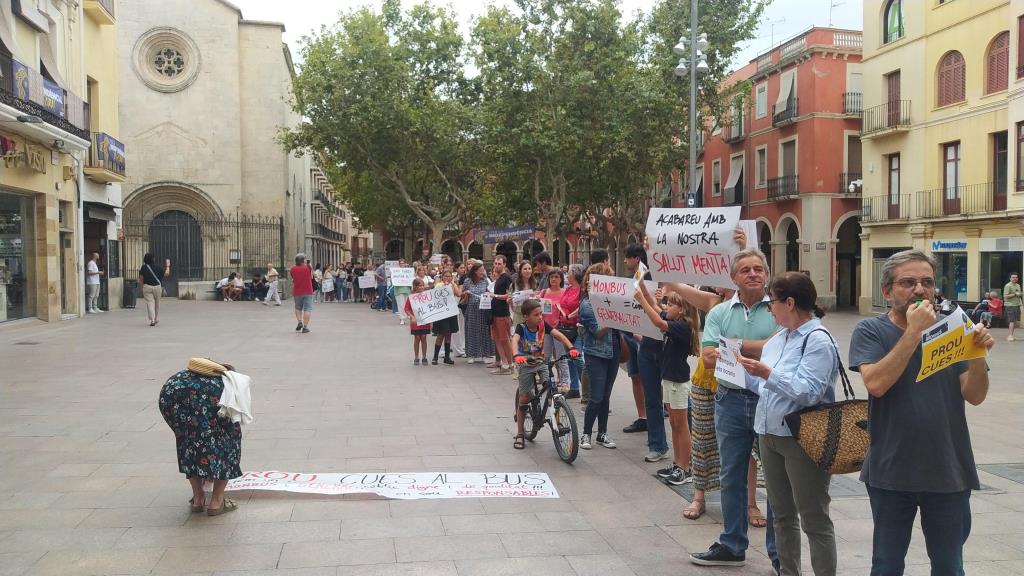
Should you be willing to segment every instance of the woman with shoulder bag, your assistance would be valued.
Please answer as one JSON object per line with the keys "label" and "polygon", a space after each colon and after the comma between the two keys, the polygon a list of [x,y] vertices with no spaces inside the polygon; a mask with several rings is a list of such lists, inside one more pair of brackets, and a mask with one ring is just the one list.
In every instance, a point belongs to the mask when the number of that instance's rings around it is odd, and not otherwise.
{"label": "woman with shoulder bag", "polygon": [[746,371],[748,388],[759,395],[754,427],[760,438],[760,451],[769,500],[772,504],[780,575],[793,576],[801,574],[801,527],[808,538],[813,571],[816,576],[837,574],[837,557],[834,527],[829,515],[829,474],[819,468],[801,447],[786,424],[786,416],[805,408],[835,402],[835,384],[840,368],[839,354],[833,338],[820,322],[825,313],[816,305],[817,294],[813,281],[801,272],[788,272],[775,278],[769,287],[770,309],[781,329],[765,343],[760,360],[736,357]]}
{"label": "woman with shoulder bag", "polygon": [[[615,273],[607,264],[595,264],[588,269],[581,287],[581,298],[579,308],[579,321],[581,328],[577,341],[577,348],[583,348],[586,369],[590,379],[589,396],[584,418],[583,434],[580,441],[580,449],[592,449],[592,441],[608,448],[615,448],[616,444],[607,436],[607,426],[612,388],[619,369],[620,335],[618,330],[600,327],[588,294],[589,276],[593,274],[610,275]],[[595,419],[598,425],[597,436],[592,436]]]}
{"label": "woman with shoulder bag", "polygon": [[164,278],[170,276],[171,270],[171,259],[165,259],[163,268],[156,265],[154,254],[146,253],[143,258],[144,264],[139,271],[139,283],[143,297],[146,303],[147,315],[151,328],[159,323],[159,304],[163,289],[162,282]]}

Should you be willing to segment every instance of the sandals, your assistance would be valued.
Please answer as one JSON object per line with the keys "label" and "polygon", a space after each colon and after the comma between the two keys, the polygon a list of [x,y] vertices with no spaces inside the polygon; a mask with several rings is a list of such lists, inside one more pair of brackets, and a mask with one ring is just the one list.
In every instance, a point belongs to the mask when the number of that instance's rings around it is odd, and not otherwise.
{"label": "sandals", "polygon": [[767,521],[759,509],[755,504],[748,506],[749,523],[752,527],[759,528],[765,528],[767,525]]}
{"label": "sandals", "polygon": [[207,516],[217,516],[231,512],[237,509],[239,507],[235,501],[228,499],[224,499],[222,506],[216,509],[212,508],[207,508]]}
{"label": "sandals", "polygon": [[521,450],[525,448],[525,438],[523,434],[518,434],[514,437],[514,441],[513,445],[514,449]]}
{"label": "sandals", "polygon": [[192,498],[187,502],[189,502],[191,509],[191,513],[201,513],[205,511],[205,503],[195,504]]}
{"label": "sandals", "polygon": [[683,510],[683,516],[690,520],[696,520],[703,516],[706,511],[706,505],[704,499],[695,499],[690,504],[690,505]]}

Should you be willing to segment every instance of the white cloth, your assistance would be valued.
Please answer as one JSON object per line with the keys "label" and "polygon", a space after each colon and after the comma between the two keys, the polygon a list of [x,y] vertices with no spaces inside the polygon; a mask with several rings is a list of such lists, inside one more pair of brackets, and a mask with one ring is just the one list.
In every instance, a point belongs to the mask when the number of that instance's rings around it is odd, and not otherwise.
{"label": "white cloth", "polygon": [[90,260],[87,264],[87,268],[86,283],[90,285],[100,285],[100,278],[99,269],[97,264],[95,260]]}
{"label": "white cloth", "polygon": [[254,423],[254,414],[251,401],[251,378],[246,375],[231,371],[226,371],[222,378],[224,386],[219,403],[221,407],[219,414],[229,417],[233,422],[245,425]]}

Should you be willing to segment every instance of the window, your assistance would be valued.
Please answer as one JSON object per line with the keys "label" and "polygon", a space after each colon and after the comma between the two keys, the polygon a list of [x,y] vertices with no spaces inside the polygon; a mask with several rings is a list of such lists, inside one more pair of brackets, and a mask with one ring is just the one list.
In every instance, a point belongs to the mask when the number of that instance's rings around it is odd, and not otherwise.
{"label": "window", "polygon": [[888,177],[887,186],[889,211],[889,218],[894,219],[899,218],[900,202],[900,154],[892,154],[887,157],[888,161]]}
{"label": "window", "polygon": [[721,160],[714,160],[712,167],[712,197],[721,197]]}
{"label": "window", "polygon": [[767,146],[762,146],[757,148],[755,158],[756,188],[764,188],[766,185],[767,175]]}
{"label": "window", "polygon": [[902,5],[904,0],[889,0],[884,12],[884,30],[883,43],[889,43],[904,37],[904,27]]}
{"label": "window", "polygon": [[946,200],[953,200],[959,197],[960,151],[960,142],[954,142],[943,145],[944,169],[943,182]]}
{"label": "window", "polygon": [[1024,122],[1018,122],[1016,125],[1016,182],[1015,189],[1018,191],[1024,191]]}
{"label": "window", "polygon": [[949,51],[940,61],[937,80],[937,106],[941,107],[965,100],[965,64],[962,55],[956,51]]}
{"label": "window", "polygon": [[1016,78],[1020,78],[1024,77],[1024,15],[1018,17],[1018,45],[1017,68]]}
{"label": "window", "polygon": [[780,114],[786,111],[794,108],[796,93],[796,69],[794,68],[780,74],[779,84],[780,88],[779,95],[775,104],[774,110],[774,114]]}
{"label": "window", "polygon": [[756,116],[758,119],[763,118],[767,115],[767,83],[762,83],[756,86]]}
{"label": "window", "polygon": [[1009,31],[1004,31],[995,37],[989,46],[986,62],[986,94],[1007,90],[1008,86],[1009,44]]}

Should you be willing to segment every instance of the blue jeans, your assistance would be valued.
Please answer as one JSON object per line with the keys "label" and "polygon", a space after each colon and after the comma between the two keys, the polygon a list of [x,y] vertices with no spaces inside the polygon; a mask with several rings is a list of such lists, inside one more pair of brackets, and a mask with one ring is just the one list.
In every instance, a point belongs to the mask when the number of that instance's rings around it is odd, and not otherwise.
{"label": "blue jeans", "polygon": [[647,418],[648,450],[654,452],[663,452],[668,450],[665,426],[661,371],[661,352],[660,347],[655,349],[645,349],[641,347],[638,355],[639,373],[643,389]]}
{"label": "blue jeans", "polygon": [[377,307],[378,311],[385,311],[384,306],[386,301],[387,289],[386,284],[385,286],[377,285]]}
{"label": "blue jeans", "polygon": [[880,489],[867,485],[874,524],[872,565],[871,576],[901,576],[904,572],[905,560],[917,511],[921,510],[921,524],[933,576],[964,576],[963,547],[967,540],[971,529],[970,490],[952,493],[906,492]]}
{"label": "blue jeans", "polygon": [[581,374],[583,362],[580,358],[575,359],[571,358],[568,360],[570,381],[570,390],[579,391],[581,387]]}
{"label": "blue jeans", "polygon": [[632,333],[622,333],[622,336],[626,343],[629,350],[629,358],[627,362],[626,361],[627,375],[631,377],[635,376],[639,374],[639,369],[638,348],[639,344],[633,337]]}
{"label": "blue jeans", "polygon": [[[735,390],[720,385],[715,397],[715,427],[720,455],[721,501],[724,529],[720,536],[719,542],[735,554],[744,554],[749,544],[747,532],[749,524],[747,489],[748,491],[747,474],[752,448],[757,439],[754,429],[754,417],[759,396],[743,390]],[[771,560],[777,559],[773,526],[774,515],[769,501],[767,508],[766,547]]]}
{"label": "blue jeans", "polygon": [[584,417],[584,434],[592,434],[594,421],[598,422],[598,434],[607,433],[607,427],[610,398],[615,378],[618,372],[618,351],[616,346],[613,350],[613,358],[601,358],[591,354],[585,354],[586,369],[589,376],[589,396]]}

